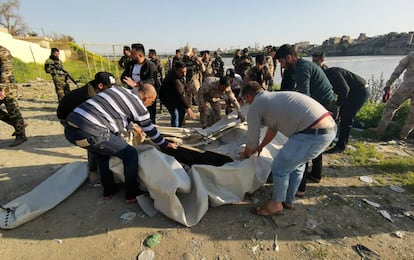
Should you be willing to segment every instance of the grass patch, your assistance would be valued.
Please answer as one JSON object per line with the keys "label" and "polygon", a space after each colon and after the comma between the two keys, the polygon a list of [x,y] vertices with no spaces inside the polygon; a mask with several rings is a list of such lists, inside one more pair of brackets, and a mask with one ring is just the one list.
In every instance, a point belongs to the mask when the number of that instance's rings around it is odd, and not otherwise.
{"label": "grass patch", "polygon": [[354,142],[350,144],[357,149],[353,150],[348,150],[344,153],[348,158],[351,164],[357,166],[365,167],[370,169],[377,175],[376,180],[383,185],[388,185],[393,184],[403,186],[412,193],[414,193],[414,157],[410,156],[405,157],[397,156],[388,156],[386,157],[382,154],[376,151],[375,145],[361,142]]}

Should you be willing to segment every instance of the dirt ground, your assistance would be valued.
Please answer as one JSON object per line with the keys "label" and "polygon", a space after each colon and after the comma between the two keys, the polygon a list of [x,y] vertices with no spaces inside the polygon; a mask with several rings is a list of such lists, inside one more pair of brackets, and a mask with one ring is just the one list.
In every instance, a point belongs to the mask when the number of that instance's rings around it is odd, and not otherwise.
{"label": "dirt ground", "polygon": [[[145,215],[138,205],[124,203],[122,191],[110,200],[103,200],[101,187],[96,187],[86,182],[70,197],[53,209],[37,218],[13,230],[0,230],[0,259],[134,259],[144,250],[143,241],[148,235],[158,233],[162,234],[161,242],[153,248],[155,259],[359,259],[355,246],[360,244],[377,253],[371,259],[414,259],[414,218],[406,216],[414,211],[413,194],[408,192],[398,193],[391,190],[389,185],[377,180],[383,177],[368,168],[354,167],[344,158],[339,155],[328,155],[324,157],[324,180],[319,184],[309,184],[306,196],[297,200],[295,210],[286,210],[282,216],[269,218],[252,215],[249,211],[253,203],[265,202],[271,194],[271,185],[265,185],[254,193],[247,195],[243,203],[210,208],[199,224],[191,228],[185,227],[159,213],[151,218]],[[56,98],[51,82],[21,87],[20,105],[24,118],[30,124],[27,128],[28,142],[13,148],[6,147],[12,140],[13,129],[4,123],[0,123],[0,204],[4,204],[31,190],[65,164],[76,161],[86,161],[85,151],[72,145],[65,140],[62,127],[55,116]],[[390,144],[378,143],[376,147],[385,153],[401,156],[414,156],[413,144]],[[119,217],[126,212],[134,212],[138,214],[132,221],[125,223]],[[379,209],[388,210],[394,222],[387,221],[380,213]],[[381,204],[378,210],[361,200],[366,199]],[[374,181],[370,183],[363,182],[358,178],[365,175],[372,177]],[[276,234],[279,251],[274,250]]]}

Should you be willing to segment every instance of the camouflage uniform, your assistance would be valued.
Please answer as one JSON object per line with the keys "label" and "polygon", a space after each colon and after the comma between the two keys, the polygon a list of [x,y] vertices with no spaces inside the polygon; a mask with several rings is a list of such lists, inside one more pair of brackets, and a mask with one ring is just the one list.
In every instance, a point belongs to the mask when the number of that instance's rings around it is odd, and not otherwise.
{"label": "camouflage uniform", "polygon": [[202,80],[207,79],[205,78],[210,77],[214,76],[213,64],[211,59],[205,60],[203,58],[202,63],[203,61],[202,72]]}
{"label": "camouflage uniform", "polygon": [[44,66],[45,72],[51,74],[55,86],[55,90],[58,98],[59,103],[63,98],[64,96],[70,92],[70,89],[68,81],[68,74],[63,68],[62,62],[57,58],[56,58],[51,55],[46,61]]}
{"label": "camouflage uniform", "polygon": [[409,99],[411,100],[410,111],[406,120],[405,124],[401,130],[400,135],[400,139],[406,139],[414,127],[414,51],[403,58],[392,74],[390,78],[386,83],[386,88],[391,86],[394,81],[401,75],[404,70],[406,70],[403,81],[399,88],[395,92],[388,101],[384,110],[380,121],[376,130],[378,135],[383,136],[388,125],[392,120],[395,113],[405,101]]}
{"label": "camouflage uniform", "polygon": [[14,143],[13,143],[8,146],[14,146],[19,144],[27,140],[25,132],[25,127],[23,118],[18,105],[17,98],[18,91],[17,86],[14,81],[14,78],[12,74],[12,58],[11,54],[8,49],[7,49],[0,45],[0,68],[1,72],[0,85],[0,90],[4,91],[5,97],[0,103],[4,103],[6,108],[7,112],[0,109],[0,120],[1,120],[14,127],[16,139]]}
{"label": "camouflage uniform", "polygon": [[215,77],[208,77],[203,83],[201,87],[198,92],[198,103],[200,115],[200,123],[203,128],[207,127],[208,123],[207,107],[207,103],[211,104],[213,114],[209,116],[211,116],[213,122],[218,122],[221,118],[221,106],[220,101],[223,95],[227,102],[231,103],[239,113],[240,111],[240,107],[238,102],[229,85],[224,91],[220,91],[219,86],[220,79]]}
{"label": "camouflage uniform", "polygon": [[238,66],[239,66],[240,73],[237,73],[237,70],[236,73],[239,74],[240,74],[243,79],[249,69],[253,67],[253,60],[251,56],[249,55],[243,55],[239,58],[238,62]]}
{"label": "camouflage uniform", "polygon": [[268,68],[263,65],[262,70],[261,68],[260,72],[256,66],[251,68],[246,72],[246,76],[245,79],[246,83],[249,81],[255,81],[262,85],[263,89],[267,90],[272,87],[270,85],[269,87],[269,82],[272,78],[272,77],[268,69]]}
{"label": "camouflage uniform", "polygon": [[188,104],[192,104],[192,99],[194,98],[196,103],[198,103],[197,98],[198,100],[198,98],[197,94],[200,87],[200,76],[201,66],[197,61],[197,57],[195,56],[189,56],[185,55],[182,60],[186,65],[187,69],[186,80],[188,83],[186,87],[185,94],[187,101]]}
{"label": "camouflage uniform", "polygon": [[223,61],[221,56],[218,55],[214,60],[212,64],[213,69],[215,78],[216,77],[220,77],[224,76],[224,61]]}
{"label": "camouflage uniform", "polygon": [[266,67],[269,72],[271,76],[271,78],[268,82],[268,90],[271,91],[272,91],[273,87],[273,79],[275,71],[275,68],[273,58],[269,55],[268,54],[265,58],[264,67]]}

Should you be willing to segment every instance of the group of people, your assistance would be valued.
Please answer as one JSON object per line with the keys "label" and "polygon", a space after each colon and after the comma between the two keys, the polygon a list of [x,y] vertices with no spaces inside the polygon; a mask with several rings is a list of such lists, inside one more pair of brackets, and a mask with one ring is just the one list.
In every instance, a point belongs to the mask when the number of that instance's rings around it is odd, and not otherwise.
{"label": "group of people", "polygon": [[[104,188],[103,195],[109,199],[118,189],[109,166],[109,157],[114,156],[123,160],[127,202],[134,202],[139,194],[143,192],[137,180],[138,151],[119,136],[127,128],[147,135],[161,150],[176,149],[177,145],[166,140],[154,125],[156,118],[155,102],[158,96],[171,115],[171,126],[182,128],[186,114],[193,119],[197,115],[192,109],[194,101],[198,106],[201,126],[206,127],[210,123],[207,114],[215,122],[221,118],[221,101],[227,104],[226,113],[235,108],[241,121],[247,118],[241,111],[239,100],[250,105],[247,117],[248,130],[245,149],[240,154],[241,159],[260,154],[264,147],[280,132],[289,138],[272,162],[271,169],[273,180],[273,193],[271,201],[253,209],[253,213],[266,216],[282,214],[283,210],[293,208],[295,197],[304,195],[307,180],[320,182],[322,177],[322,154],[343,152],[346,147],[355,115],[369,97],[366,81],[356,74],[342,68],[325,66],[323,53],[313,53],[311,62],[300,57],[295,46],[286,44],[278,48],[268,46],[267,55],[256,55],[256,65],[245,49],[242,56],[233,59],[234,68],[225,70],[219,52],[214,54],[216,60],[212,61],[207,50],[198,58],[191,47],[187,46],[181,58],[179,49],[165,77],[155,50],[151,49],[147,60],[144,45],[137,43],[124,48],[125,57],[118,62],[124,70],[120,79],[126,87],[115,86],[115,77],[107,72],[100,72],[84,86],[70,92],[66,85],[60,84],[63,77],[69,77],[59,59],[59,49],[52,48],[50,59],[45,63],[45,70],[52,75],[59,101],[57,115],[63,125],[66,138],[73,144],[88,150],[89,171],[99,173]],[[1,120],[14,126],[16,139],[11,145],[17,145],[25,141],[25,124],[19,110],[15,94],[15,86],[11,68],[11,56],[8,50],[0,46],[1,76],[0,99],[5,105],[8,112],[0,111]],[[405,69],[404,83],[395,92],[387,104],[377,130],[380,135],[403,101],[414,98],[414,51],[402,60],[387,83],[387,89]],[[272,81],[277,62],[281,65],[282,77],[281,91],[271,91],[267,84]],[[414,128],[414,110],[412,101],[410,114],[399,138],[405,139]],[[337,122],[339,126],[338,139],[333,147],[325,151],[332,144],[337,132]],[[265,126],[268,130],[260,143],[260,130]],[[213,108],[208,114],[207,103]]]}

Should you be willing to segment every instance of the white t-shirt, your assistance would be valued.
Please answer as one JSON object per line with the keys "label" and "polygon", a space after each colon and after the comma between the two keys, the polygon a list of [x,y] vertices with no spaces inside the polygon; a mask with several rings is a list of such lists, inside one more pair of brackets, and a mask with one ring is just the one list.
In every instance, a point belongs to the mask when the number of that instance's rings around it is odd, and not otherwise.
{"label": "white t-shirt", "polygon": [[135,64],[132,71],[132,78],[136,83],[140,82],[141,78],[140,80],[140,73],[142,65],[140,64]]}

